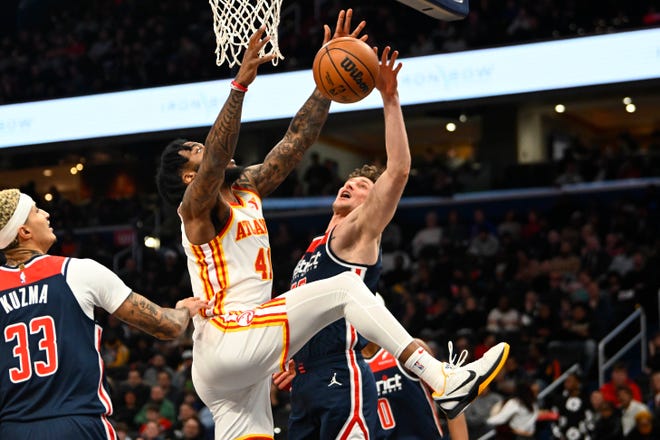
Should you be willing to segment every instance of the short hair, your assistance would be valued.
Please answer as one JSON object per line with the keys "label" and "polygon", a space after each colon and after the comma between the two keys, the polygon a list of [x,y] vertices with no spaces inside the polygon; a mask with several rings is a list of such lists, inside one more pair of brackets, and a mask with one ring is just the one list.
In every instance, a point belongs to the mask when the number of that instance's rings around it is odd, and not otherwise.
{"label": "short hair", "polygon": [[189,160],[178,153],[183,150],[191,150],[190,146],[184,145],[188,140],[180,138],[174,140],[167,145],[162,153],[160,162],[156,177],[157,188],[160,195],[165,201],[173,206],[178,206],[182,199],[186,188],[185,184],[182,180],[180,174],[183,167]]}
{"label": "short hair", "polygon": [[366,164],[361,167],[355,169],[349,174],[348,179],[359,177],[364,177],[370,180],[375,183],[376,181],[384,171],[382,168],[372,165],[366,165]]}

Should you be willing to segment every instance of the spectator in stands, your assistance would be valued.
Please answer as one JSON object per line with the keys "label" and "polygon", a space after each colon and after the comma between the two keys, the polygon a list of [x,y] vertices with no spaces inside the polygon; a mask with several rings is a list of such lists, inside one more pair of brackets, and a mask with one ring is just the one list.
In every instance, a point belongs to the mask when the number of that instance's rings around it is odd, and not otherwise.
{"label": "spectator in stands", "polygon": [[540,220],[536,211],[532,209],[527,212],[527,219],[526,223],[522,226],[521,235],[522,238],[527,241],[531,240],[537,236],[541,231],[542,228]]}
{"label": "spectator in stands", "polygon": [[622,250],[616,255],[612,258],[609,268],[610,271],[616,272],[622,277],[626,276],[634,267],[633,257],[634,251],[631,244],[629,240],[624,240],[622,244]]}
{"label": "spectator in stands", "polygon": [[494,236],[497,234],[496,227],[487,219],[485,214],[483,210],[478,208],[473,211],[473,222],[470,228],[470,238],[474,238],[479,235],[484,231]]}
{"label": "spectator in stands", "polygon": [[657,440],[660,436],[660,430],[657,426],[657,421],[650,412],[642,411],[635,416],[635,427],[625,438],[625,440]]}
{"label": "spectator in stands", "polygon": [[507,211],[503,220],[497,227],[497,232],[500,237],[506,233],[508,233],[511,237],[514,242],[518,242],[520,238],[521,234],[521,224],[517,221],[516,216],[516,211],[512,209]]}
{"label": "spectator in stands", "polygon": [[173,403],[165,397],[165,394],[160,386],[156,385],[151,387],[150,399],[147,402],[141,409],[135,418],[135,423],[142,425],[146,423],[148,420],[147,414],[150,409],[155,409],[162,418],[168,419],[171,425],[176,419],[176,410]]}
{"label": "spectator in stands", "polygon": [[645,369],[647,373],[651,372],[660,371],[660,331],[656,331],[651,338],[648,343],[648,358],[647,365]]}
{"label": "spectator in stands", "polygon": [[622,278],[620,274],[614,271],[610,271],[607,275],[605,286],[607,293],[611,299],[613,308],[615,312],[615,322],[620,322],[627,318],[630,314],[634,312],[638,302],[635,290],[631,288],[624,288],[622,284]]}
{"label": "spectator in stands", "polygon": [[580,259],[574,252],[570,242],[566,241],[562,241],[559,250],[559,254],[550,260],[547,265],[548,270],[558,272],[564,276],[574,280],[580,268]]}
{"label": "spectator in stands", "polygon": [[127,390],[122,393],[120,398],[115,400],[115,407],[112,419],[117,422],[125,424],[127,428],[133,431],[138,429],[139,425],[135,423],[135,418],[141,409],[141,405],[138,405],[136,394],[132,390]]}
{"label": "spectator in stands", "polygon": [[631,391],[633,399],[639,402],[642,402],[642,394],[640,389],[636,382],[631,379],[628,374],[628,369],[625,363],[617,362],[613,367],[611,373],[610,381],[605,383],[600,387],[600,391],[603,395],[603,399],[613,404],[618,408],[621,404],[617,392],[618,388],[625,386]]}
{"label": "spectator in stands", "polygon": [[[410,262],[406,253],[399,251],[401,252],[395,252],[393,256],[392,265],[389,269],[383,271],[382,279],[386,285],[391,286],[398,284],[406,283],[410,281],[412,276],[412,272],[410,269]],[[385,260],[385,255],[383,255],[383,260]]]}
{"label": "spectator in stands", "polygon": [[594,317],[591,330],[594,339],[599,340],[606,336],[612,327],[611,323],[615,322],[615,317],[611,302],[609,297],[606,293],[602,291],[598,283],[592,280],[586,287],[588,298],[587,303],[590,315]]}
{"label": "spectator in stands", "polygon": [[156,353],[151,357],[150,361],[150,365],[145,371],[143,377],[144,382],[148,385],[152,386],[158,384],[158,373],[162,371],[167,371],[171,376],[175,375],[173,369],[167,365],[166,358],[161,353]]}
{"label": "spectator in stands", "polygon": [[165,440],[162,427],[157,421],[148,421],[140,428],[139,433],[140,435],[139,439],[144,440]]}
{"label": "spectator in stands", "polygon": [[649,384],[648,399],[646,400],[646,404],[653,415],[657,423],[660,423],[660,370],[654,370],[650,375],[649,380]]}
{"label": "spectator in stands", "polygon": [[116,332],[110,329],[106,329],[103,334],[103,344],[101,349],[101,353],[108,377],[116,378],[125,374],[126,368],[128,363],[130,352],[129,348],[119,338]]}
{"label": "spectator in stands", "polygon": [[543,345],[547,345],[547,342],[557,334],[558,328],[558,320],[556,316],[553,312],[551,305],[545,302],[540,302],[537,306],[538,311],[529,329],[530,335],[530,342]]}
{"label": "spectator in stands", "polygon": [[498,301],[498,305],[488,313],[487,320],[487,330],[492,333],[496,334],[501,340],[508,340],[511,334],[519,332],[521,324],[520,319],[520,313],[516,309],[511,307],[510,298],[506,295],[501,295]]}
{"label": "spectator in stands", "polygon": [[[196,409],[192,405],[192,404],[184,401],[179,405],[179,409],[177,419],[173,425],[171,429],[176,439],[183,438],[183,434],[185,424],[188,420],[194,417],[197,417],[197,413]],[[199,423],[199,420],[196,421]]]}
{"label": "spectator in stands", "polygon": [[475,297],[468,289],[468,293],[463,297],[460,300],[453,309],[453,319],[454,323],[453,328],[453,333],[473,334],[475,331],[484,327],[486,322],[486,316],[484,311],[479,306],[478,300]]}
{"label": "spectator in stands", "polygon": [[478,233],[470,242],[467,252],[472,256],[481,260],[488,260],[495,257],[499,249],[499,244],[498,240],[490,231],[487,225],[482,225],[479,229]]}
{"label": "spectator in stands", "polygon": [[206,438],[204,432],[204,428],[200,420],[195,416],[193,416],[186,420],[183,426],[182,433],[182,437],[176,437],[185,440],[203,440]]}
{"label": "spectator in stands", "polygon": [[181,355],[181,362],[178,367],[172,379],[172,383],[175,388],[181,391],[193,390],[191,374],[192,360],[192,350],[186,348]]}
{"label": "spectator in stands", "polygon": [[325,165],[321,163],[319,154],[313,151],[310,155],[310,163],[305,171],[303,175],[303,180],[307,186],[306,194],[309,196],[315,196],[322,195],[326,187],[331,181],[331,177],[330,170]]}
{"label": "spectator in stands", "polygon": [[539,409],[534,392],[530,384],[523,382],[519,382],[515,387],[515,392],[506,402],[487,419],[487,424],[491,426],[496,426],[501,431],[512,433],[517,440],[529,439],[533,439],[536,429],[536,420],[539,413]]}
{"label": "spectator in stands", "polygon": [[592,274],[601,274],[606,271],[610,263],[610,259],[607,253],[601,248],[600,241],[597,235],[593,234],[586,237],[584,244],[581,250],[581,268]]}
{"label": "spectator in stands", "polygon": [[590,405],[583,391],[580,378],[577,374],[573,373],[567,376],[564,382],[564,388],[561,395],[552,406],[552,410],[560,416],[552,425],[552,433],[555,438],[563,440],[586,440],[591,438],[591,433],[594,428],[594,416],[590,409]]}
{"label": "spectator in stands", "polygon": [[469,438],[478,439],[493,429],[486,421],[496,406],[501,407],[504,399],[501,395],[493,391],[488,387],[464,412],[468,428]]}
{"label": "spectator in stands", "polygon": [[548,348],[551,355],[567,361],[565,367],[569,367],[571,362],[579,361],[584,374],[589,376],[596,356],[596,343],[593,337],[592,330],[592,319],[588,312],[588,308],[586,304],[580,302],[572,303],[570,315],[561,320],[558,334],[550,342]]}
{"label": "spectator in stands", "polygon": [[579,172],[578,165],[575,161],[571,159],[567,159],[564,163],[564,169],[562,173],[555,180],[555,184],[558,185],[574,184],[583,182],[584,180],[582,176]]}
{"label": "spectator in stands", "polygon": [[140,371],[136,368],[131,368],[127,374],[127,379],[119,384],[119,390],[120,394],[128,392],[133,392],[135,396],[138,408],[140,408],[148,401],[151,392],[150,387],[143,382]]}
{"label": "spectator in stands", "polygon": [[157,373],[157,381],[164,394],[166,399],[173,403],[176,406],[180,404],[183,398],[183,395],[180,389],[172,385],[172,376],[170,372],[166,370],[164,370]]}
{"label": "spectator in stands", "polygon": [[647,406],[638,400],[633,399],[633,392],[630,387],[623,385],[617,388],[617,396],[620,403],[622,426],[624,437],[635,429],[636,423],[635,421],[638,414],[645,412],[651,414]]}
{"label": "spectator in stands", "polygon": [[460,220],[458,212],[454,208],[448,212],[447,222],[442,239],[442,244],[449,254],[453,255],[458,252],[461,252],[467,245],[468,234],[464,224]]}
{"label": "spectator in stands", "polygon": [[411,242],[412,253],[415,258],[420,258],[420,256],[430,257],[434,257],[438,254],[443,236],[443,231],[438,221],[438,214],[434,211],[429,211],[425,216],[425,222],[424,226],[416,232]]}
{"label": "spectator in stands", "polygon": [[604,400],[597,406],[598,414],[593,433],[593,438],[600,440],[621,440],[623,436],[621,417],[621,413],[612,402]]}

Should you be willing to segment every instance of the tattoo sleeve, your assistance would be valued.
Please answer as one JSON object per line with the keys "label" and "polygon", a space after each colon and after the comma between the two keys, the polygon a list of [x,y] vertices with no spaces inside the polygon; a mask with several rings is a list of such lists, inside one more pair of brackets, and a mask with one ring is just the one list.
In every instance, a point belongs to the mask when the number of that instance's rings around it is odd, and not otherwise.
{"label": "tattoo sleeve", "polygon": [[151,335],[160,339],[173,339],[177,337],[186,329],[190,319],[190,315],[188,310],[183,308],[178,309],[162,308],[141,295],[134,292],[131,292],[125,301],[114,313],[115,316],[125,322]]}
{"label": "tattoo sleeve", "polygon": [[217,200],[218,189],[223,182],[225,169],[234,155],[239,135],[244,93],[232,90],[230,94],[217,117],[206,138],[205,143],[206,150],[199,171],[199,178],[195,180],[189,191],[192,198],[192,205],[202,209],[207,208]]}
{"label": "tattoo sleeve", "polygon": [[247,169],[248,176],[262,197],[267,195],[276,189],[289,174],[300,162],[304,154],[317,139],[327,118],[331,102],[316,89],[293,118],[283,138],[268,154],[261,165]]}

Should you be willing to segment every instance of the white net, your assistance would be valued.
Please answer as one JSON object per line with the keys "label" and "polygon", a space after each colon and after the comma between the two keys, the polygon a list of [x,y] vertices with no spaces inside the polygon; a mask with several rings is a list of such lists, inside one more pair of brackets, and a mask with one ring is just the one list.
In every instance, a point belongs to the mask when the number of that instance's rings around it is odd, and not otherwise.
{"label": "white net", "polygon": [[266,25],[266,35],[270,36],[270,40],[260,53],[261,57],[267,53],[276,55],[272,62],[275,66],[283,57],[279,50],[277,29],[280,21],[280,13],[282,0],[209,0],[214,16],[214,30],[216,38],[216,63],[219,67],[226,61],[230,67],[241,64],[241,54],[248,45],[249,39],[260,26]]}

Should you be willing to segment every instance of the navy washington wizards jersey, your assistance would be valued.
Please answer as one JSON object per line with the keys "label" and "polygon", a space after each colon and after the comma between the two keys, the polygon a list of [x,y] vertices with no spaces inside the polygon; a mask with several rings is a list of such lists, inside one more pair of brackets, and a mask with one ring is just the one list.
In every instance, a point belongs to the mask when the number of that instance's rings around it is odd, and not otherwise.
{"label": "navy washington wizards jersey", "polygon": [[0,266],[0,376],[0,425],[4,422],[28,422],[44,419],[82,415],[96,416],[104,420],[106,432],[114,432],[104,416],[112,413],[112,405],[105,384],[102,360],[100,356],[101,328],[93,319],[93,306],[98,305],[113,313],[131,292],[116,276],[97,262],[45,255],[36,257],[20,267]]}
{"label": "navy washington wizards jersey", "polygon": [[[344,261],[332,253],[330,246],[332,231],[328,231],[325,235],[314,238],[295,268],[292,276],[291,289],[306,283],[329,278],[349,270],[360,276],[366,285],[372,292],[376,292],[378,282],[382,268],[380,254],[375,265],[358,265]],[[347,328],[346,321],[342,318],[326,327],[309,340],[297,354],[293,357],[297,364],[308,362],[317,362],[337,354],[344,354],[346,350],[352,348],[359,350],[367,344],[363,337],[350,338],[351,331]]]}
{"label": "navy washington wizards jersey", "polygon": [[[291,412],[289,422],[289,438],[375,438],[378,427],[378,418],[376,412],[376,389],[372,374],[360,351],[367,341],[359,335],[354,327],[340,319],[323,328],[293,356],[298,374],[293,379],[291,395]],[[292,280],[292,289],[305,283],[325,279],[350,270],[360,276],[369,289],[375,292],[381,269],[381,255],[374,265],[355,265],[342,260],[332,253],[330,246],[332,230],[323,236],[314,239],[295,268]]]}
{"label": "navy washington wizards jersey", "polygon": [[417,378],[406,372],[393,355],[381,348],[373,357],[365,360],[369,365],[374,375],[378,393],[378,415],[383,434],[378,436],[379,439],[414,440],[437,440],[443,437],[437,409],[428,388]]}

